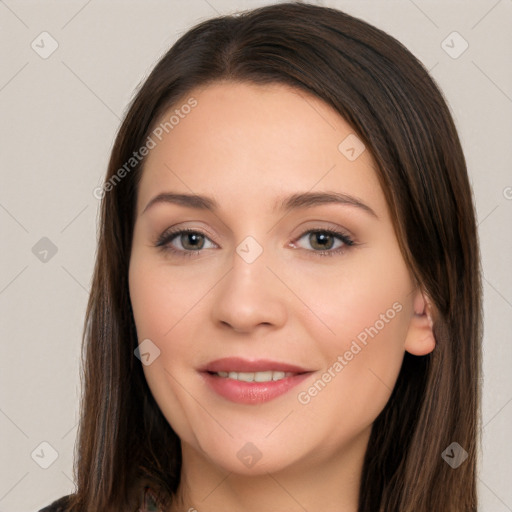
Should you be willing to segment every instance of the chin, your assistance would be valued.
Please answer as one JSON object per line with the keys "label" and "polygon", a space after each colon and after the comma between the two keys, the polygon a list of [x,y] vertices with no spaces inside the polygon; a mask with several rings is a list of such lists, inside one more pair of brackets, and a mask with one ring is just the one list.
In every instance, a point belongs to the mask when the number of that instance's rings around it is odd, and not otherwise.
{"label": "chin", "polygon": [[288,441],[277,435],[274,439],[265,438],[268,432],[259,436],[251,436],[246,432],[242,436],[233,432],[233,438],[228,437],[219,443],[219,437],[210,437],[201,441],[201,436],[196,437],[196,442],[189,447],[199,453],[199,457],[206,457],[210,463],[229,473],[250,476],[266,475],[268,473],[276,473],[298,464],[303,457],[304,441],[299,435],[295,442],[288,437]]}

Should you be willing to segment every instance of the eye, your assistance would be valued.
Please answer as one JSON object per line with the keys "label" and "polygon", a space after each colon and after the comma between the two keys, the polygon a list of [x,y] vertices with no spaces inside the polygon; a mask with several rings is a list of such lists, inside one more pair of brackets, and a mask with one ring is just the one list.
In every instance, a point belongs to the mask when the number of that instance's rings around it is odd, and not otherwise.
{"label": "eye", "polygon": [[315,229],[307,231],[300,236],[297,241],[305,240],[312,248],[315,254],[321,256],[331,256],[342,252],[349,246],[355,245],[355,242],[347,235],[337,231],[325,229]]}
{"label": "eye", "polygon": [[[180,230],[169,230],[164,232],[158,239],[155,244],[156,247],[166,250],[184,255],[190,256],[195,253],[198,254],[204,249],[212,248],[216,246],[207,236],[199,231],[190,229],[182,229]],[[208,246],[208,242],[213,245]]]}
{"label": "eye", "polygon": [[[204,249],[215,248],[218,246],[213,242],[203,233],[197,230],[189,229],[172,229],[166,231],[160,235],[155,244],[160,249],[174,253],[180,256],[186,256],[199,255]],[[305,232],[297,239],[297,243],[304,239],[308,245],[313,249],[304,248],[309,252],[313,253],[317,256],[332,256],[343,252],[349,247],[356,244],[347,234],[337,231],[329,229],[313,229]],[[296,248],[296,241],[290,245]]]}

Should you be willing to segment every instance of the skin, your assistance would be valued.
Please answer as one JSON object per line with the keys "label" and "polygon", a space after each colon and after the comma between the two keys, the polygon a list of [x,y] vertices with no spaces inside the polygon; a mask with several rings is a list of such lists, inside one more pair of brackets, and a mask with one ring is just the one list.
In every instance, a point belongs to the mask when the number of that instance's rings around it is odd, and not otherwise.
{"label": "skin", "polygon": [[[221,82],[189,92],[198,104],[148,154],[139,188],[129,275],[130,292],[139,341],[149,338],[161,354],[143,369],[150,389],[165,417],[182,441],[183,462],[179,493],[181,500],[174,510],[223,511],[356,511],[362,465],[373,421],[383,409],[394,387],[405,351],[420,356],[434,350],[429,300],[417,289],[399,249],[388,208],[376,174],[376,165],[368,149],[352,162],[337,147],[353,130],[333,109],[318,98],[281,84],[262,85]],[[258,405],[237,405],[212,392],[196,370],[211,360],[229,356],[276,360],[315,370],[306,380],[282,396]],[[367,327],[373,326],[395,303],[401,308],[351,360],[306,405],[298,400],[298,393],[307,391]],[[322,204],[283,212],[272,208],[276,200],[296,192],[341,192],[355,197],[375,211],[376,217],[361,208],[346,204]],[[209,196],[219,202],[218,210],[202,210],[159,201],[144,211],[150,200],[162,192],[191,193]],[[190,238],[177,236],[169,244],[178,254],[155,247],[156,238],[170,227],[195,229],[207,238],[199,238],[200,253],[188,244]],[[322,250],[308,234],[309,229],[334,229],[350,235],[356,244],[348,247],[335,237],[324,250],[344,250],[331,256],[319,256]],[[250,235],[264,252],[249,264],[235,250]],[[249,441],[261,452],[261,459],[250,468],[243,464],[236,454]]]}

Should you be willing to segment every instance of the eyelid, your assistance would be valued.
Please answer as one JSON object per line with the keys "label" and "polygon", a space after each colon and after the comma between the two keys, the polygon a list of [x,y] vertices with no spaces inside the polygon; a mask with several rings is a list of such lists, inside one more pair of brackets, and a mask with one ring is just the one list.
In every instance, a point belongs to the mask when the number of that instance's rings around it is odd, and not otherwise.
{"label": "eyelid", "polygon": [[[359,244],[348,231],[328,222],[322,221],[316,221],[324,223],[323,227],[317,224],[307,228],[303,227],[301,233],[293,238],[291,242],[288,243],[288,247],[310,233],[328,233],[342,242],[342,246],[336,249],[316,250],[304,249],[300,247],[293,248],[301,249],[313,255],[319,256],[323,256],[327,255],[332,256],[344,252],[349,248]],[[203,236],[219,248],[217,243],[212,238],[210,234],[206,233],[202,228],[183,226],[177,226],[172,226],[159,235],[154,242],[154,246],[164,251],[168,251],[183,256],[187,256],[198,255],[208,249],[191,250],[177,249],[171,245],[171,241],[184,233],[195,233]],[[325,227],[326,224],[332,227]]]}
{"label": "eyelid", "polygon": [[313,218],[313,219],[302,222],[293,232],[292,236],[295,241],[306,233],[313,231],[324,231],[332,233],[351,240],[355,245],[359,245],[359,242],[356,236],[351,230],[344,226],[335,222],[319,218]]}
{"label": "eyelid", "polygon": [[[154,246],[165,249],[172,239],[173,240],[183,233],[192,233],[199,234],[211,241],[214,245],[218,245],[212,238],[210,234],[204,231],[200,228],[191,227],[183,226],[185,227],[178,226],[174,226],[169,228],[165,230],[160,234],[154,242]],[[199,251],[188,251],[176,250],[179,252],[198,252],[202,251],[202,249]]]}
{"label": "eyelid", "polygon": [[339,229],[318,227],[316,228],[309,228],[302,232],[302,234],[294,238],[294,241],[290,243],[294,245],[299,240],[305,236],[312,233],[327,233],[342,242],[341,246],[335,249],[317,250],[310,250],[299,247],[297,248],[303,250],[310,255],[323,257],[324,256],[333,256],[341,254],[345,252],[352,247],[358,245],[354,240],[352,236]]}

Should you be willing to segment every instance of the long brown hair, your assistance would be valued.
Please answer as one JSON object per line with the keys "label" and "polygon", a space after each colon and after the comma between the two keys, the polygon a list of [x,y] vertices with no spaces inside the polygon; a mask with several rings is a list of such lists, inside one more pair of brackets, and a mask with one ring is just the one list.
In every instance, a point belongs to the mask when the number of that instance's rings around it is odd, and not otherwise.
{"label": "long brown hair", "polygon": [[[380,30],[339,10],[296,2],[266,6],[234,16],[223,16],[202,22],[183,35],[162,58],[139,89],[126,114],[112,151],[102,198],[98,251],[83,337],[83,394],[75,460],[76,491],[68,509],[79,512],[135,510],[135,497],[143,482],[148,482],[164,496],[172,498],[179,484],[181,461],[180,441],[153,400],[139,361],[134,355],[137,339],[128,290],[128,274],[137,190],[144,160],[126,168],[134,152],[143,146],[158,120],[196,87],[223,80],[260,84],[285,83],[321,98],[346,120],[373,155],[404,259],[418,284],[433,303],[436,347],[431,354],[419,357],[406,353],[396,386],[387,405],[374,422],[363,469],[359,501],[359,512],[467,512],[476,510],[476,459],[479,443],[480,402],[481,278],[475,215],[464,155],[453,121],[443,96],[425,68],[401,43]],[[441,453],[455,441],[469,456],[456,470],[444,461]]]}

